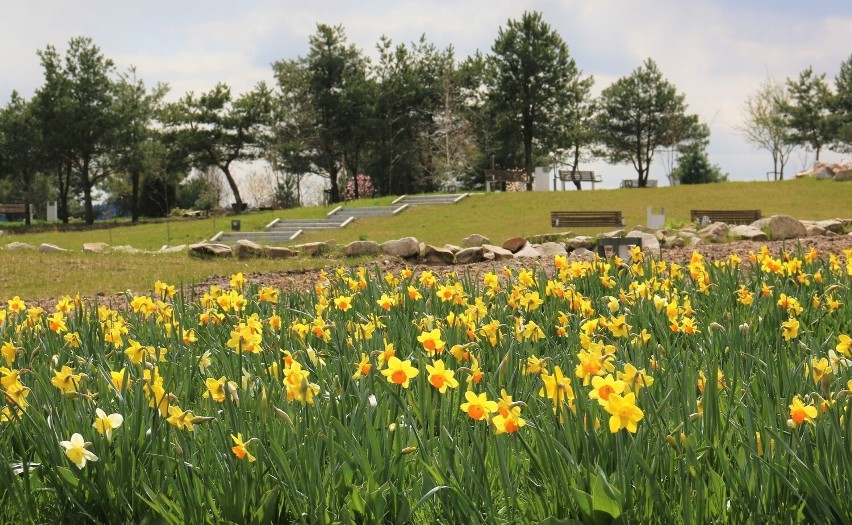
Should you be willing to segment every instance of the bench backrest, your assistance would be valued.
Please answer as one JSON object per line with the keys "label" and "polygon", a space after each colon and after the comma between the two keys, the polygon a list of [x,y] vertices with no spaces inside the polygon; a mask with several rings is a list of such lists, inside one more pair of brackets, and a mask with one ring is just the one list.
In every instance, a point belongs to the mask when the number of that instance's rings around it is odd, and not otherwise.
{"label": "bench backrest", "polygon": [[596,177],[594,171],[577,171],[572,173],[570,170],[558,170],[559,177],[563,181],[597,182],[601,181],[600,177]]}
{"label": "bench backrest", "polygon": [[551,224],[556,227],[561,226],[622,226],[624,223],[621,211],[601,211],[596,210],[592,211],[551,211]]}

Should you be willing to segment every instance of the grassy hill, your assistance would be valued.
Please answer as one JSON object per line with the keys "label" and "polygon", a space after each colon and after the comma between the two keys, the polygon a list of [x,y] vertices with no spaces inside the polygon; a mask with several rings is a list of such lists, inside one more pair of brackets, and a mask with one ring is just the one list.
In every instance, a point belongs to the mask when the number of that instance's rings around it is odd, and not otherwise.
{"label": "grassy hill", "polygon": [[[558,210],[622,210],[628,226],[646,223],[646,207],[664,208],[669,221],[689,222],[689,209],[760,209],[764,215],[787,214],[803,219],[822,219],[852,216],[852,184],[803,179],[780,182],[747,182],[640,189],[552,192],[477,194],[454,205],[412,207],[397,216],[361,219],[344,229],[325,231],[303,235],[295,243],[334,239],[342,244],[361,239],[382,241],[408,236],[436,245],[447,243],[458,244],[470,233],[480,233],[498,244],[509,237],[566,231],[551,227],[548,212]],[[328,261],[195,261],[182,254],[163,255],[81,254],[83,243],[101,242],[150,250],[209,239],[218,231],[230,229],[231,219],[240,219],[242,231],[258,231],[274,219],[324,217],[333,206],[249,213],[238,216],[172,221],[76,232],[53,231],[10,235],[0,238],[0,247],[15,240],[32,244],[51,243],[73,251],[66,254],[40,254],[0,250],[0,302],[16,294],[27,299],[79,293],[86,294],[149,289],[157,279],[176,284],[203,279],[210,275],[319,266]],[[389,197],[360,201],[346,206],[388,205],[393,199]],[[608,228],[570,229],[576,232],[593,234]]]}

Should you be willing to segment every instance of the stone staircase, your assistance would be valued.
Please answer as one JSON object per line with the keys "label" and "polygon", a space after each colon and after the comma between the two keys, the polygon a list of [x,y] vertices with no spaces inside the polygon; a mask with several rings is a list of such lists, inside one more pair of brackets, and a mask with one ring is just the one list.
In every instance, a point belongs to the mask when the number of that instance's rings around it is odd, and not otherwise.
{"label": "stone staircase", "polygon": [[366,218],[384,216],[390,216],[395,215],[405,210],[409,204],[401,204],[403,205],[383,206],[361,207],[349,207],[339,206],[327,214],[328,217],[343,216],[343,217]]}
{"label": "stone staircase", "polygon": [[411,206],[418,205],[431,205],[454,204],[468,197],[468,193],[462,194],[446,194],[424,195],[404,195],[396,199],[392,204],[397,205],[407,204]]}
{"label": "stone staircase", "polygon": [[210,242],[226,244],[232,244],[240,239],[244,239],[259,243],[263,242],[269,244],[282,244],[292,241],[304,232],[309,231],[343,228],[356,219],[351,216],[337,215],[332,217],[313,219],[290,219],[286,220],[276,219],[267,225],[263,231],[257,232],[227,232],[221,231],[212,238]]}
{"label": "stone staircase", "polygon": [[306,231],[342,228],[359,218],[364,218],[396,215],[411,206],[422,205],[433,205],[454,204],[469,196],[469,193],[459,194],[419,195],[413,196],[405,195],[396,199],[391,206],[351,207],[339,206],[327,214],[326,218],[310,219],[275,219],[266,226],[263,231],[256,232],[220,231],[210,240],[214,243],[233,244],[238,240],[244,239],[259,243],[274,245],[284,244],[292,241]]}

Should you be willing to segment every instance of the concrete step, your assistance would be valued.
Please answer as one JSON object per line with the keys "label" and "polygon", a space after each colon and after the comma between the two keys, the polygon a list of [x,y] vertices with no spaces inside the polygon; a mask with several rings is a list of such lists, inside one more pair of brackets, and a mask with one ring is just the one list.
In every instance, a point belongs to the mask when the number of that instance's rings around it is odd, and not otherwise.
{"label": "concrete step", "polygon": [[282,234],[275,232],[220,232],[211,239],[211,242],[225,244],[234,244],[237,240],[244,239],[259,243],[263,243],[273,245],[282,245],[292,241],[298,237],[303,232],[299,231]]}
{"label": "concrete step", "polygon": [[330,218],[339,216],[348,217],[363,217],[386,216],[391,216],[403,211],[406,207],[405,203],[404,205],[388,206],[360,207],[356,208],[352,207],[339,207],[331,211],[328,215]]}
{"label": "concrete step", "polygon": [[431,195],[406,195],[399,198],[393,204],[426,205],[453,204],[467,197],[467,193],[463,194]]}

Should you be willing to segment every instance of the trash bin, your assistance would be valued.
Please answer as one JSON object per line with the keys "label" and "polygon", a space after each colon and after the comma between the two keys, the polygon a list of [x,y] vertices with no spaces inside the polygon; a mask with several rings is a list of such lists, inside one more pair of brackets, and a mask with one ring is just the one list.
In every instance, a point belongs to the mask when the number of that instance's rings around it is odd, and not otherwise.
{"label": "trash bin", "polygon": [[240,231],[241,225],[241,221],[239,220],[232,220],[231,223],[231,230],[234,231]]}

